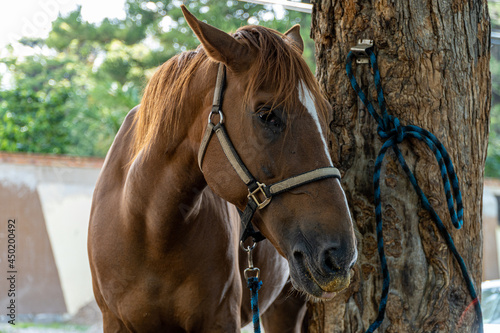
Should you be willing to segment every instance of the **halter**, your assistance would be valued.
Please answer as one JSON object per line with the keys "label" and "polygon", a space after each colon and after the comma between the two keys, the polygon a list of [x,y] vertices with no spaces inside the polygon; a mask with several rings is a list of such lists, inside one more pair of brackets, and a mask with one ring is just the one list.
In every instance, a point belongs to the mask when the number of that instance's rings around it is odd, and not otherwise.
{"label": "halter", "polygon": [[[224,125],[224,116],[222,110],[222,101],[226,77],[226,69],[224,64],[219,64],[212,109],[208,119],[208,124],[203,137],[198,154],[198,163],[201,171],[202,169],[202,164],[207,147],[213,134],[215,133],[227,158],[238,175],[248,188],[249,192],[248,197],[248,202],[243,212],[240,211],[241,222],[243,227],[243,231],[240,242],[244,242],[247,238],[252,237],[254,242],[258,242],[266,238],[259,232],[254,230],[251,220],[256,210],[265,208],[271,201],[272,197],[303,185],[313,182],[328,178],[336,178],[340,180],[340,173],[338,169],[332,166],[320,168],[303,173],[269,185],[267,185],[256,180],[242,161],[234,147],[229,137]],[[211,119],[215,115],[219,115],[219,122],[215,125]]]}

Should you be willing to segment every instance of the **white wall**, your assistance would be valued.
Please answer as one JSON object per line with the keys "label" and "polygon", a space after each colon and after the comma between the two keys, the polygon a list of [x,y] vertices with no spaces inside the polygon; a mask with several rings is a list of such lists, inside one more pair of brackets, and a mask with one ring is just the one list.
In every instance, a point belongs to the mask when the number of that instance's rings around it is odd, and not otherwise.
{"label": "white wall", "polygon": [[87,253],[87,234],[92,192],[99,173],[99,168],[82,168],[62,166],[43,166],[1,163],[0,168],[0,182],[7,185],[26,185],[31,191],[36,190],[39,196],[50,241],[60,280],[67,309],[70,314],[74,314],[80,308],[92,300],[93,296]]}

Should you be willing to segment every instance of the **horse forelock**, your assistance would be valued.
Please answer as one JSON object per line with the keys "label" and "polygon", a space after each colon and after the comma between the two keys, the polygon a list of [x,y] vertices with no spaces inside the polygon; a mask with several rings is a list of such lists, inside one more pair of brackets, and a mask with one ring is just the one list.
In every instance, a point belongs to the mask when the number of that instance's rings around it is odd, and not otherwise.
{"label": "horse forelock", "polygon": [[297,112],[296,106],[301,102],[299,97],[302,92],[297,90],[303,85],[308,89],[314,98],[319,116],[324,121],[328,113],[328,106],[324,99],[320,88],[315,78],[298,49],[286,35],[269,28],[251,25],[239,28],[234,35],[237,39],[251,46],[257,53],[254,62],[246,74],[249,82],[244,96],[244,103],[248,104],[250,98],[263,88],[271,88],[273,93],[273,100],[267,102],[274,108],[282,108],[286,113]]}
{"label": "horse forelock", "polygon": [[[282,108],[286,113],[297,112],[302,92],[297,90],[304,85],[314,97],[319,117],[323,122],[327,117],[328,108],[316,79],[308,67],[300,52],[291,41],[286,41],[286,36],[272,29],[259,26],[246,26],[238,29],[233,36],[241,42],[250,46],[256,53],[253,63],[244,73],[247,77],[247,85],[242,103],[248,106],[252,96],[260,90],[271,87],[274,99],[268,102],[273,108]],[[183,104],[188,97],[188,87],[191,79],[201,64],[209,59],[201,45],[196,51],[187,51],[173,57],[159,67],[147,84],[142,98],[140,107],[134,118],[133,133],[133,141],[130,154],[131,158],[130,163],[134,161],[142,150],[146,157],[149,149],[158,138],[163,138],[168,142],[172,142],[179,133],[179,126],[180,112],[183,108]]]}

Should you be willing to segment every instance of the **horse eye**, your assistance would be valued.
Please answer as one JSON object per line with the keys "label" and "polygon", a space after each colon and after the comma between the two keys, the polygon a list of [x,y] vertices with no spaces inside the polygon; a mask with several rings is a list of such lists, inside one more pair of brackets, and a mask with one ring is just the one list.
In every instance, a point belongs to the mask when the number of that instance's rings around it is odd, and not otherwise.
{"label": "horse eye", "polygon": [[264,123],[269,126],[277,127],[281,127],[282,123],[280,118],[272,111],[268,111],[262,110],[258,114],[260,120]]}

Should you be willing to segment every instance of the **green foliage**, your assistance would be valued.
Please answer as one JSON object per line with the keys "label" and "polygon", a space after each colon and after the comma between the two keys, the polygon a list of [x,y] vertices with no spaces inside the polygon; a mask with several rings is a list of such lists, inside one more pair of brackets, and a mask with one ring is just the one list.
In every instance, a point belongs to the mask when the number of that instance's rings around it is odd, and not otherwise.
{"label": "green foliage", "polygon": [[496,2],[489,2],[488,4],[488,8],[490,16],[491,26],[492,29],[499,29],[500,27],[500,3]]}
{"label": "green foliage", "polygon": [[485,170],[485,175],[488,177],[500,178],[500,104],[492,105],[491,113],[490,132],[489,136],[488,149],[488,153],[486,161]]}
{"label": "green foliage", "polygon": [[[67,63],[55,61],[51,59],[36,59],[36,57],[28,57],[25,62],[19,63],[12,61],[10,67],[15,74],[15,79],[17,83],[16,90],[0,91],[0,113],[4,126],[0,128],[0,149],[10,151],[33,151],[47,153],[65,153],[64,147],[69,143],[64,131],[68,125],[66,121],[69,111],[64,106],[70,96],[71,92],[67,79],[57,84],[51,77],[66,71]],[[68,79],[73,73],[67,72]],[[47,79],[47,85],[43,81]]]}
{"label": "green foliage", "polygon": [[[488,147],[485,169],[485,177],[491,177],[500,178],[500,45],[492,45],[491,50],[491,54],[490,67],[492,83],[492,100],[490,128]],[[492,29],[500,29],[500,3],[489,3],[489,9],[491,20],[491,25]]]}
{"label": "green foliage", "polygon": [[314,68],[314,43],[309,39],[310,15],[303,13],[287,12],[278,20],[279,12],[274,12],[272,8],[231,0],[226,1],[212,0],[193,1],[167,0],[152,2],[137,0],[126,0],[126,19],[106,19],[98,25],[83,21],[80,7],[66,16],[57,18],[47,39],[22,38],[19,42],[33,49],[34,56],[19,58],[12,56],[1,60],[7,67],[13,85],[0,89],[0,118],[3,122],[0,132],[0,150],[10,151],[63,154],[104,157],[126,113],[140,102],[141,93],[147,80],[156,67],[174,55],[183,51],[196,48],[199,43],[185,21],[179,6],[183,2],[197,17],[225,31],[233,32],[242,25],[259,24],[284,32],[298,22],[303,26],[302,33],[307,46],[304,55],[310,66]]}

